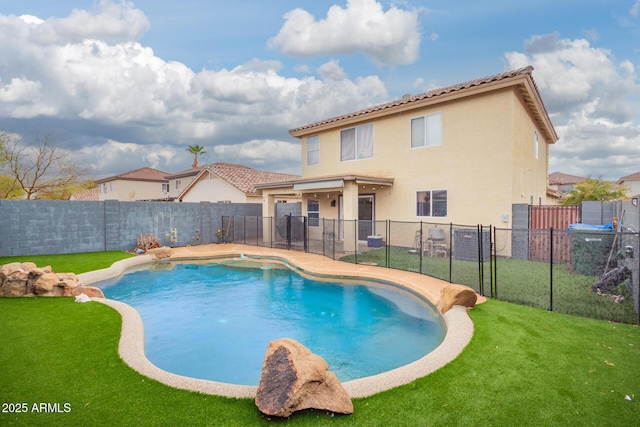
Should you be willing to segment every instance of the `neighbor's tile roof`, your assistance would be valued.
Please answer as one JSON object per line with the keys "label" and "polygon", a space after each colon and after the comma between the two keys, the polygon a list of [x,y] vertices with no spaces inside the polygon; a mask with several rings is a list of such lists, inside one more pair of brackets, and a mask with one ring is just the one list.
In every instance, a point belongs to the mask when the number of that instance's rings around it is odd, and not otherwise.
{"label": "neighbor's tile roof", "polygon": [[577,183],[584,182],[587,178],[582,177],[563,173],[559,172],[554,172],[549,175],[549,185],[558,185],[573,184]]}
{"label": "neighbor's tile roof", "polygon": [[[535,95],[538,98],[541,111],[540,114],[548,118],[548,114],[544,105],[536,84],[531,76],[533,69],[532,65],[523,68],[477,79],[433,90],[413,96],[404,96],[403,98],[390,102],[374,106],[344,115],[338,116],[289,130],[289,133],[293,135],[302,131],[324,125],[366,115],[399,108],[404,105],[431,98],[434,98],[456,92],[461,92],[492,83],[522,76],[528,76],[532,84]],[[555,134],[555,130],[551,129],[549,133],[549,137],[554,143],[558,136]],[[530,108],[534,103],[527,95],[523,93]],[[540,119],[541,124],[546,120]]]}
{"label": "neighbor's tile roof", "polygon": [[640,172],[636,172],[636,173],[631,174],[623,177],[618,180],[617,183],[620,183],[624,181],[631,181],[640,180]]}
{"label": "neighbor's tile roof", "polygon": [[203,165],[204,166],[199,166],[195,168],[192,168],[181,171],[171,174],[167,175],[166,177],[168,180],[181,178],[190,176],[194,176],[198,174],[205,166]]}
{"label": "neighbor's tile roof", "polygon": [[302,178],[298,175],[260,171],[246,166],[221,162],[211,164],[204,167],[207,170],[241,191],[246,194],[258,194],[254,185],[267,182],[278,182]]}
{"label": "neighbor's tile roof", "polygon": [[129,171],[124,173],[99,180],[96,181],[96,183],[100,183],[117,180],[149,181],[156,182],[167,182],[167,177],[168,173],[155,169],[147,167],[144,167],[139,169]]}
{"label": "neighbor's tile roof", "polygon": [[82,190],[76,192],[71,195],[70,200],[81,201],[99,201],[99,187],[94,187],[94,188]]}

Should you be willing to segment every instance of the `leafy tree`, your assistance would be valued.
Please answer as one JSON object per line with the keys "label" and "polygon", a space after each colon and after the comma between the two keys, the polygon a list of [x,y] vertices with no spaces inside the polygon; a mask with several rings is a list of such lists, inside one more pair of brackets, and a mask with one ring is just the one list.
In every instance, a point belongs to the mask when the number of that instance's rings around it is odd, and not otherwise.
{"label": "leafy tree", "polygon": [[78,186],[85,176],[84,170],[74,162],[72,153],[57,146],[56,141],[52,134],[37,135],[26,145],[20,136],[0,134],[0,175],[5,175],[2,198],[11,197],[17,194],[27,199],[41,198],[61,193],[63,188]]}
{"label": "leafy tree", "polygon": [[588,178],[584,181],[576,184],[573,190],[564,197],[561,203],[564,205],[573,205],[580,204],[584,201],[609,201],[624,198],[627,188],[623,186],[617,185],[612,182],[599,179]]}
{"label": "leafy tree", "polygon": [[49,189],[38,192],[37,197],[38,199],[51,200],[68,200],[75,193],[82,190],[87,190],[98,186],[94,181],[90,179],[83,182],[74,182],[67,185],[61,186],[54,188]]}
{"label": "leafy tree", "polygon": [[194,160],[192,166],[192,168],[196,168],[198,165],[198,156],[201,155],[206,154],[206,151],[205,151],[203,146],[195,145],[189,145],[187,149],[190,153],[194,155]]}

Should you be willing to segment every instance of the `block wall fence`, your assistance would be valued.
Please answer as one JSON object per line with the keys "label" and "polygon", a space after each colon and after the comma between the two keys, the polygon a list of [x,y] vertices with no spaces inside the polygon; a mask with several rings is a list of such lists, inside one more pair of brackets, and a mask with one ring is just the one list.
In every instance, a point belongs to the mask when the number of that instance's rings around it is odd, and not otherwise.
{"label": "block wall fence", "polygon": [[[149,233],[155,235],[163,244],[179,246],[190,244],[217,242],[216,231],[222,227],[222,216],[259,216],[262,212],[262,204],[218,203],[122,202],[114,200],[99,202],[36,200],[0,200],[0,256],[25,256],[47,254],[59,254],[113,250],[133,250],[139,235]],[[173,243],[165,236],[174,229],[177,240]]]}

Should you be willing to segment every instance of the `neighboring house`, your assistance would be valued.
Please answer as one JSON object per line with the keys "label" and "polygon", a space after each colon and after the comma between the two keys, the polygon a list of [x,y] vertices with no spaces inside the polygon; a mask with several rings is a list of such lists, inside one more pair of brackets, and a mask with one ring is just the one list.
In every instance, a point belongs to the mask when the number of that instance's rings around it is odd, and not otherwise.
{"label": "neighboring house", "polygon": [[165,176],[169,183],[169,197],[171,200],[175,200],[193,180],[203,168],[205,166],[197,166],[199,167],[189,169]]}
{"label": "neighboring house", "polygon": [[[256,189],[256,184],[266,182],[275,182],[299,179],[299,175],[287,174],[261,171],[237,164],[221,163],[215,163],[204,166],[178,196],[177,200],[183,202],[195,202],[206,201],[222,203],[262,203],[262,192]],[[272,202],[300,201],[299,195],[290,194],[283,197],[276,197]]]}
{"label": "neighboring house", "polygon": [[[558,138],[532,76],[532,66],[431,91],[292,129],[289,133],[302,141],[302,178],[276,184],[261,184],[256,187],[263,190],[263,216],[273,216],[273,197],[298,193],[302,194],[303,214],[309,217],[310,237],[319,238],[322,231],[316,218],[372,221],[381,220],[465,224],[489,224],[507,228],[511,227],[512,205],[516,203],[547,204],[553,201],[548,195],[548,149]],[[365,240],[368,233],[377,233],[374,221],[367,228],[358,231],[358,240]],[[344,230],[339,230],[340,236],[348,240]]]}
{"label": "neighboring house", "polygon": [[563,196],[573,190],[576,184],[583,182],[587,180],[587,178],[558,172],[554,172],[549,175],[549,186],[551,189],[559,191]]}
{"label": "neighboring house", "polygon": [[630,197],[631,196],[635,196],[640,194],[640,171],[632,174],[625,176],[619,179],[616,183],[623,186],[627,187],[626,195]]}
{"label": "neighboring house", "polygon": [[116,200],[125,201],[148,200],[169,200],[169,182],[166,177],[168,173],[152,168],[145,167],[117,175],[98,180],[96,180],[99,190],[99,200]]}
{"label": "neighboring house", "polygon": [[69,200],[78,201],[99,201],[99,187],[94,187],[94,188],[77,191],[70,196]]}

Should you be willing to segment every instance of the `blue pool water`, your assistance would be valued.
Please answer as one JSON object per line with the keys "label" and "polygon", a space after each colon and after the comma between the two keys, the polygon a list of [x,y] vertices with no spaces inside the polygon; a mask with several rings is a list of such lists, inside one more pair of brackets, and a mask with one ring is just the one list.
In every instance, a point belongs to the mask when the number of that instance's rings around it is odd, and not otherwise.
{"label": "blue pool water", "polygon": [[271,340],[287,337],[294,339],[325,359],[340,381],[347,381],[380,373],[415,361],[430,352],[442,342],[445,332],[444,322],[434,307],[410,293],[388,285],[372,284],[340,284],[310,279],[277,264],[245,263],[230,262],[205,264],[156,264],[148,270],[131,272],[114,281],[102,282],[101,287],[106,297],[127,303],[138,311],[144,323],[146,356],[155,366],[180,375],[241,385],[258,385],[266,346]]}

